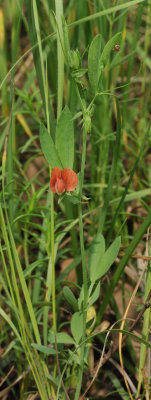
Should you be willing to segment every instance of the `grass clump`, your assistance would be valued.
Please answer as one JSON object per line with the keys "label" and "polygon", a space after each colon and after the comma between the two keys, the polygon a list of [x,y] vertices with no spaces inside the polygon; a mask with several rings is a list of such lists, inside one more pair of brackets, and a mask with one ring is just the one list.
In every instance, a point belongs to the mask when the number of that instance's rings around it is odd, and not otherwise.
{"label": "grass clump", "polygon": [[1,128],[0,149],[2,157],[1,174],[0,235],[1,273],[0,278],[1,358],[0,371],[2,379],[0,397],[11,399],[75,399],[94,398],[127,399],[150,399],[150,378],[147,355],[147,350],[151,347],[149,339],[150,304],[151,291],[150,282],[150,234],[149,229],[151,221],[150,198],[150,65],[149,57],[150,45],[150,1],[136,0],[127,2],[109,1],[80,2],[56,0],[52,2],[20,1],[6,2],[0,6],[1,36],[0,52],[1,100]]}

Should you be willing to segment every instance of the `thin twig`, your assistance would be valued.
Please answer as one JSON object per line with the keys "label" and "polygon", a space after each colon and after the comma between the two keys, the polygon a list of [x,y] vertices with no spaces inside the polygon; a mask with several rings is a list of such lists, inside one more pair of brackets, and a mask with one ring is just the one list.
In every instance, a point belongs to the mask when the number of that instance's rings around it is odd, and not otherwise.
{"label": "thin twig", "polygon": [[58,372],[61,380],[61,384],[65,394],[67,400],[71,400],[70,399],[69,397],[63,381],[62,379],[60,367],[59,363],[58,350],[57,346],[56,333],[55,336],[55,342],[56,356],[56,360]]}
{"label": "thin twig", "polygon": [[[118,349],[119,345],[118,343],[115,345],[110,347],[110,348],[107,353],[103,359],[102,355],[95,369],[95,373],[92,380],[82,396],[81,396],[80,400],[84,400],[85,397],[87,393],[91,387],[98,374],[99,370],[110,358]],[[129,330],[129,332],[132,332],[135,328],[138,323],[141,319],[143,315],[147,308],[151,307],[150,298],[151,300],[151,289],[150,291],[147,298],[145,303],[142,309],[137,316],[135,320],[132,324]],[[122,346],[127,338],[128,334],[125,334],[122,339]],[[111,328],[108,333],[108,335],[111,331]],[[103,355],[104,353],[104,346],[103,348]]]}
{"label": "thin twig", "polygon": [[[130,399],[133,400],[132,394],[129,386],[125,372],[123,360],[122,353],[122,344],[123,332],[119,332],[119,355],[121,367],[123,374],[124,381],[129,395]],[[128,312],[133,301],[137,292],[139,286],[142,280],[145,269],[144,268],[135,287],[129,302],[124,314],[122,322],[120,328],[120,330],[122,330],[124,329],[124,325],[127,317]]]}
{"label": "thin twig", "polygon": [[[128,312],[137,292],[139,286],[142,280],[144,272],[147,267],[148,263],[148,261],[144,261],[142,267],[142,271],[137,283],[135,287],[129,302],[124,314],[122,323],[121,324],[120,329],[123,330],[125,322]],[[121,367],[122,368],[124,381],[131,400],[133,400],[133,397],[128,383],[124,367],[122,352],[122,342],[123,332],[120,332],[119,335],[119,355]],[[146,248],[145,255],[148,256],[148,246],[149,234],[149,230],[148,228],[146,239]]]}

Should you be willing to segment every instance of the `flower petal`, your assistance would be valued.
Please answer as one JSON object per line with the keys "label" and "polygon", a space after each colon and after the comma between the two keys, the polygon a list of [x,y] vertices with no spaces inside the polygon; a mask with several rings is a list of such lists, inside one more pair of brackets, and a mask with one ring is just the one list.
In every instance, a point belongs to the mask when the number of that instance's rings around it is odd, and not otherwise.
{"label": "flower petal", "polygon": [[52,192],[55,193],[56,193],[56,188],[57,178],[61,178],[61,171],[59,167],[54,167],[52,170],[51,174],[50,183],[50,187]]}
{"label": "flower petal", "polygon": [[77,185],[78,183],[78,177],[76,173],[71,169],[66,168],[61,171],[61,175],[64,182],[66,192],[67,191],[73,191]]}
{"label": "flower petal", "polygon": [[65,190],[65,185],[63,180],[58,178],[57,177],[57,181],[55,187],[56,187],[56,191],[58,194],[62,194]]}

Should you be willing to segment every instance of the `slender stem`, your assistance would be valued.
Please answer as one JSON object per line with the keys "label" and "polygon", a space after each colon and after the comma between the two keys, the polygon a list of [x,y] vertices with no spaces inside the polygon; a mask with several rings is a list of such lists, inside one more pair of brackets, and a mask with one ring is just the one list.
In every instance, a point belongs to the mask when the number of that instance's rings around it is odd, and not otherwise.
{"label": "slender stem", "polygon": [[53,320],[53,329],[55,335],[56,333],[56,308],[55,291],[55,268],[54,251],[54,196],[52,192],[51,194],[51,255],[52,273],[52,302]]}
{"label": "slender stem", "polygon": [[[64,70],[64,57],[61,45],[63,41],[62,21],[63,9],[63,4],[62,0],[55,0],[56,15],[56,19],[59,32],[57,32],[57,43],[58,65],[58,87],[57,94],[58,92],[57,103],[57,120],[58,120],[62,109],[63,97],[63,92]],[[49,303],[51,294],[52,292],[52,300],[53,322],[53,329],[56,334],[56,314],[55,291],[55,268],[54,245],[54,200],[52,192],[51,195],[51,254],[48,266],[46,289],[45,301]],[[44,321],[43,325],[44,337],[44,344],[47,345],[48,318],[48,307],[46,306],[44,310]],[[48,92],[47,73],[46,76],[46,109],[47,125],[48,131],[50,130],[49,117],[48,96]],[[47,64],[46,67],[47,70]]]}
{"label": "slender stem", "polygon": [[[62,110],[63,99],[63,95],[64,73],[64,56],[62,48],[62,45],[64,41],[63,34],[62,24],[63,8],[63,1],[61,0],[55,0],[56,18],[58,28],[57,33],[57,47],[58,69],[58,75],[57,82],[58,80],[57,99],[57,122],[59,118]],[[54,196],[52,192],[51,195],[51,254],[52,276],[52,301],[53,323],[53,329],[55,337],[57,328],[56,323],[56,302],[55,295],[56,297],[55,288],[55,269],[54,240]],[[56,364],[54,367],[54,375],[55,377],[56,369]],[[55,393],[53,393],[53,399],[57,398],[56,397]]]}
{"label": "slender stem", "polygon": [[80,393],[82,384],[83,373],[84,367],[84,361],[85,345],[85,341],[86,321],[86,311],[87,297],[88,291],[87,284],[87,280],[86,265],[85,258],[84,239],[83,230],[82,211],[82,207],[80,202],[78,209],[79,215],[79,219],[80,239],[81,254],[82,262],[82,269],[83,277],[84,293],[83,312],[83,332],[81,349],[80,354],[80,364],[78,378],[78,382],[74,400],[78,400],[79,398]]}
{"label": "slender stem", "polygon": [[82,262],[82,270],[83,276],[84,294],[84,298],[83,309],[85,310],[87,302],[87,296],[88,292],[87,283],[87,276],[86,265],[85,254],[84,241],[83,226],[82,211],[82,207],[80,203],[78,207],[79,221],[80,239],[81,256]]}
{"label": "slender stem", "polygon": [[86,113],[86,110],[83,103],[79,92],[79,89],[76,83],[75,86],[75,90],[80,103],[83,114]]}
{"label": "slender stem", "polygon": [[[64,58],[61,41],[63,41],[62,17],[63,13],[63,2],[59,0],[55,0],[56,15],[57,25],[58,23],[57,42],[58,66],[58,88],[57,109],[57,120],[58,120],[62,109],[63,97],[63,93],[64,71]],[[52,300],[53,322],[53,329],[55,335],[56,333],[56,311],[55,290],[55,267],[54,246],[54,196],[52,192],[51,194],[51,253],[52,275]]]}
{"label": "slender stem", "polygon": [[82,190],[84,178],[84,173],[86,154],[86,144],[87,132],[87,128],[84,124],[83,131],[83,142],[82,155],[81,168],[80,187],[79,192],[80,196],[80,201],[78,209],[79,213],[79,220],[80,238],[80,242],[82,261],[82,269],[83,275],[84,295],[84,309],[85,309],[87,302],[88,289],[87,286],[87,279],[86,262],[85,258],[84,239],[83,229],[82,212],[82,207],[81,203],[82,197]]}
{"label": "slender stem", "polygon": [[62,109],[63,99],[63,94],[64,74],[64,56],[63,52],[64,40],[62,24],[63,8],[63,1],[61,0],[55,0],[56,17],[57,25],[57,47],[58,67],[58,80],[57,99],[57,120],[59,117]]}
{"label": "slender stem", "polygon": [[86,310],[88,295],[87,273],[86,266],[85,252],[84,243],[83,222],[82,217],[82,206],[81,202],[82,198],[82,190],[84,178],[85,161],[86,157],[86,143],[87,133],[89,129],[89,123],[87,124],[89,116],[85,116],[85,122],[83,126],[83,142],[82,155],[81,168],[80,187],[79,192],[80,202],[78,207],[79,219],[80,241],[81,252],[82,264],[83,282],[84,290],[83,314],[83,332],[81,349],[80,356],[80,364],[77,387],[74,400],[78,400],[79,398],[80,393],[81,389],[82,381],[84,366],[85,341],[86,321]]}

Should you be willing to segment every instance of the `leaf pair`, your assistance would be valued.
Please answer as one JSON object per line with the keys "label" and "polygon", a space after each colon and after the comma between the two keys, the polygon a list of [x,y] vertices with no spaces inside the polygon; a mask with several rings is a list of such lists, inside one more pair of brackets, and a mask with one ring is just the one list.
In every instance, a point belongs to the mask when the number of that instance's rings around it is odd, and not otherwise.
{"label": "leaf pair", "polygon": [[103,49],[103,39],[101,34],[98,34],[92,41],[89,49],[88,58],[88,72],[89,80],[92,92],[95,95],[98,89],[99,82],[102,70],[103,70],[107,63],[111,52],[113,49],[115,45],[120,44],[122,36],[123,35],[119,32],[110,39],[107,43]]}
{"label": "leaf pair", "polygon": [[105,243],[103,235],[99,232],[95,237],[89,249],[88,254],[88,270],[91,282],[94,283],[98,280],[102,278],[102,277],[109,269],[115,260],[118,254],[120,247],[121,240],[118,236],[113,242],[109,248],[105,252]]}
{"label": "leaf pair", "polygon": [[41,123],[40,130],[40,142],[43,153],[45,157],[51,168],[58,167],[62,169],[67,168],[72,169],[74,160],[74,128],[73,124],[72,115],[67,105],[63,110],[58,121],[56,129],[56,137],[55,144],[52,138],[45,126]]}
{"label": "leaf pair", "polygon": [[[73,336],[72,338],[68,333],[62,332],[56,333],[56,340],[58,344],[72,344],[74,345],[79,343],[81,338],[82,338],[83,332],[83,316],[81,312],[75,312],[72,317],[71,322],[71,332]],[[50,343],[55,343],[55,338],[54,333],[50,331],[49,334],[49,339]]]}

